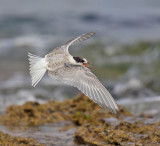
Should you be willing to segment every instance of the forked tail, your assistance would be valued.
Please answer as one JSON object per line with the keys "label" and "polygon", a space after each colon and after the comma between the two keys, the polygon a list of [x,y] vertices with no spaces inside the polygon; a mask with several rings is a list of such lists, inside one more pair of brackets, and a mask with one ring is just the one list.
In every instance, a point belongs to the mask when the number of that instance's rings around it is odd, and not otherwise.
{"label": "forked tail", "polygon": [[29,65],[30,63],[29,68],[32,82],[32,86],[33,86],[35,87],[42,78],[44,75],[47,69],[47,63],[45,59],[46,58],[42,58],[37,56],[30,53],[28,53],[29,61]]}

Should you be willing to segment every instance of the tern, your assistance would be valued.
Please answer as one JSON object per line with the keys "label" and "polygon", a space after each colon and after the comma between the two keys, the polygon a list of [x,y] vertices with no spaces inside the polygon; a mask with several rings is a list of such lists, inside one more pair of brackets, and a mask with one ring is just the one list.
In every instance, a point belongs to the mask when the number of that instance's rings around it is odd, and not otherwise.
{"label": "tern", "polygon": [[89,32],[71,40],[67,42],[63,45],[56,48],[48,54],[44,56],[44,58],[28,53],[29,61],[29,68],[31,77],[32,85],[33,86],[35,87],[43,77],[47,70],[48,74],[51,78],[67,84],[76,87],[87,96],[100,106],[110,110],[111,112],[116,113],[119,109],[117,104],[111,95],[98,79],[91,71],[87,59],[80,57],[74,57],[69,53],[68,48],[72,45],[74,45],[85,40],[86,40],[95,34],[94,32]]}

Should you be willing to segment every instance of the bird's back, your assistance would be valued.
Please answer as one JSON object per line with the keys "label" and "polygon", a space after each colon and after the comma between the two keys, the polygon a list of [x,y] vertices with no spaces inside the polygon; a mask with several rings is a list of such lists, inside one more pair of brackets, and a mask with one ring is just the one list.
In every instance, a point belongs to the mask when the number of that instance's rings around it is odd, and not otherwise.
{"label": "bird's back", "polygon": [[68,58],[69,54],[67,53],[63,53],[65,52],[60,49],[57,48],[55,49],[51,52],[45,56],[47,63],[48,61],[48,66],[47,68],[49,71],[53,71],[58,69],[59,68],[63,67],[66,62],[68,61]]}

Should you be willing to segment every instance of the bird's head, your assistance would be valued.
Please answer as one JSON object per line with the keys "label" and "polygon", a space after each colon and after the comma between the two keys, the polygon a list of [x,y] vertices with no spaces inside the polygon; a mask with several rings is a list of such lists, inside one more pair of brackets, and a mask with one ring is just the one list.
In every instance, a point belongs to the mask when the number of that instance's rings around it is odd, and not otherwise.
{"label": "bird's head", "polygon": [[89,65],[86,64],[90,64],[87,60],[87,59],[79,57],[73,57],[76,62],[77,63],[84,66],[88,68],[90,68]]}

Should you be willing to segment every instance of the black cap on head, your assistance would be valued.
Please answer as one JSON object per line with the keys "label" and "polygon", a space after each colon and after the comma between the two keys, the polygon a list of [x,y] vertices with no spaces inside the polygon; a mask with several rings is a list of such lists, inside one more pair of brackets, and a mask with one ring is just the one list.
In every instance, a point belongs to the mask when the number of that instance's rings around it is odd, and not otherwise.
{"label": "black cap on head", "polygon": [[82,62],[83,64],[84,60],[84,59],[80,57],[73,57],[76,62]]}

